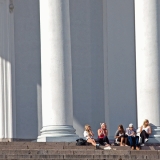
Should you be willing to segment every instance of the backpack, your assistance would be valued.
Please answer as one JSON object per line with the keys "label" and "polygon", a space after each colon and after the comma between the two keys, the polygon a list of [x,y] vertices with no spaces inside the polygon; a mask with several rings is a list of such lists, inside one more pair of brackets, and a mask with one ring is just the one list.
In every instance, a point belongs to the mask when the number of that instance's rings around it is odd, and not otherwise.
{"label": "backpack", "polygon": [[81,138],[76,140],[78,142],[76,144],[77,146],[86,145],[86,143],[87,141]]}

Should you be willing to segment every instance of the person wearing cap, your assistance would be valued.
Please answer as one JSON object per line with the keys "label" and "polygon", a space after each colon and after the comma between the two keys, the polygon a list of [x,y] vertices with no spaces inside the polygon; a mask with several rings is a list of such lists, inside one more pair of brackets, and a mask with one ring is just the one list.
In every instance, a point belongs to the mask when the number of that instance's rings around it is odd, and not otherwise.
{"label": "person wearing cap", "polygon": [[127,128],[126,129],[126,135],[128,136],[128,140],[132,150],[137,149],[135,150],[140,150],[139,147],[139,138],[140,137],[136,136],[136,130],[133,125],[132,123],[128,125],[130,126]]}
{"label": "person wearing cap", "polygon": [[98,129],[97,133],[98,131],[98,139],[97,140],[101,145],[110,146],[110,144],[109,140],[107,136],[108,136],[108,132],[106,123],[100,123],[100,127],[102,128]]}

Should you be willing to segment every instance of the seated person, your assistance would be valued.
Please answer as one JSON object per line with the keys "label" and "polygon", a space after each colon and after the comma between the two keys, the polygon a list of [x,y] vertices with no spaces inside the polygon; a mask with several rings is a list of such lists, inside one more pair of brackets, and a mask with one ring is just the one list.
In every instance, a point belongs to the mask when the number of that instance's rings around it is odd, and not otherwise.
{"label": "seated person", "polygon": [[140,137],[136,136],[136,130],[133,126],[133,124],[129,124],[129,128],[126,129],[126,135],[128,136],[128,140],[132,150],[134,150],[136,147],[136,150],[139,150],[139,138]]}
{"label": "seated person", "polygon": [[99,144],[97,144],[94,138],[94,134],[92,130],[91,129],[90,125],[86,124],[85,127],[84,136],[87,142],[90,143],[97,148],[99,147]]}
{"label": "seated person", "polygon": [[115,134],[115,143],[120,144],[120,146],[127,146],[127,135],[126,137],[125,132],[123,126],[124,125],[120,125],[119,124],[118,129]]}
{"label": "seated person", "polygon": [[149,120],[145,119],[144,123],[143,124],[140,128],[140,136],[142,140],[142,142],[141,146],[144,146],[144,143],[148,141],[149,135],[150,135],[152,131],[151,130],[151,126],[149,124]]}
{"label": "seated person", "polygon": [[100,123],[101,128],[99,129],[98,130],[98,139],[97,140],[101,145],[110,146],[109,140],[107,136],[108,136],[108,132],[107,128],[106,123]]}

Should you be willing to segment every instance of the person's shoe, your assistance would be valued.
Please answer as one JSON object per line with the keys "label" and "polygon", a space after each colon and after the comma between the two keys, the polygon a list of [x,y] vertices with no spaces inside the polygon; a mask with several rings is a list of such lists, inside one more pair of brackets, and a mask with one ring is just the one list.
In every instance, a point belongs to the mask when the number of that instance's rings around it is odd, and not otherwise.
{"label": "person's shoe", "polygon": [[131,147],[131,150],[134,150],[134,147]]}
{"label": "person's shoe", "polygon": [[138,147],[136,147],[136,150],[140,150],[140,148]]}
{"label": "person's shoe", "polygon": [[115,143],[119,145],[120,143],[117,138],[116,140],[115,138]]}
{"label": "person's shoe", "polygon": [[103,149],[105,150],[111,150],[111,148],[112,147],[108,146]]}
{"label": "person's shoe", "polygon": [[96,149],[99,149],[99,146],[101,145],[97,144],[96,145]]}
{"label": "person's shoe", "polygon": [[110,147],[110,144],[107,144],[106,142],[105,147]]}
{"label": "person's shoe", "polygon": [[148,142],[148,139],[146,137],[145,142]]}
{"label": "person's shoe", "polygon": [[141,146],[144,146],[144,143],[142,143]]}
{"label": "person's shoe", "polygon": [[139,138],[139,142],[141,145],[142,141],[142,138],[140,136]]}

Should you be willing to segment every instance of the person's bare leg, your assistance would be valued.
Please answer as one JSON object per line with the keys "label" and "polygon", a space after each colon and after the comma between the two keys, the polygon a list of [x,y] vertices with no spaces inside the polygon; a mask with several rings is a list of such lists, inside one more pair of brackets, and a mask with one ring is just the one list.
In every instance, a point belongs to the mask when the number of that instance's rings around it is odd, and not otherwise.
{"label": "person's bare leg", "polygon": [[125,138],[125,146],[129,146],[127,144],[127,138]]}
{"label": "person's bare leg", "polygon": [[89,138],[87,141],[87,142],[93,144],[91,145],[96,146],[96,143],[94,139]]}
{"label": "person's bare leg", "polygon": [[95,143],[96,143],[94,139],[91,140]]}
{"label": "person's bare leg", "polygon": [[121,146],[125,146],[123,144],[124,138],[125,137],[121,137],[120,147]]}

